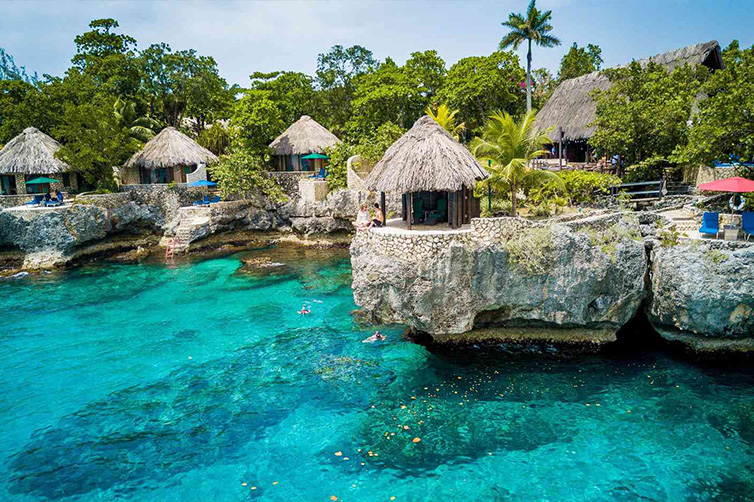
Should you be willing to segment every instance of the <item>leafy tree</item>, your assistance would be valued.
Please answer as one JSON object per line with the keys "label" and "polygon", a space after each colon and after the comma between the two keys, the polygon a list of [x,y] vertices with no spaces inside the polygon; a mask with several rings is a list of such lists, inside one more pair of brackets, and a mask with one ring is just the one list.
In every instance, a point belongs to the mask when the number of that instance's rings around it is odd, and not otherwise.
{"label": "leafy tree", "polygon": [[0,46],[0,80],[17,80],[36,85],[39,79],[36,72],[30,76],[28,75],[24,66],[19,67],[16,64],[13,57]]}
{"label": "leafy tree", "polygon": [[113,167],[121,165],[139,148],[140,143],[130,136],[130,131],[122,126],[114,112],[116,98],[101,96],[94,101],[78,105],[69,104],[65,106],[65,112],[62,124],[53,133],[64,144],[55,155],[65,161],[89,183],[101,188],[114,188]]}
{"label": "leafy tree", "polygon": [[231,145],[232,139],[231,131],[219,122],[214,122],[212,126],[203,130],[198,136],[197,141],[200,145],[206,148],[219,156],[224,154],[230,145]]}
{"label": "leafy tree", "polygon": [[144,76],[143,87],[149,103],[150,115],[160,116],[166,124],[175,127],[180,127],[183,116],[187,113],[195,120],[194,126],[197,133],[201,131],[206,124],[229,115],[231,110],[235,89],[229,89],[226,81],[220,77],[215,60],[211,57],[197,55],[196,50],[185,50],[173,52],[169,45],[163,43],[152,45],[141,53]]}
{"label": "leafy tree", "polygon": [[536,109],[540,109],[547,101],[549,99],[558,83],[550,72],[544,68],[533,70],[532,75],[532,82],[533,88],[532,93],[533,107]]}
{"label": "leafy tree", "polygon": [[248,90],[240,100],[236,103],[232,119],[232,124],[239,132],[243,147],[250,153],[263,159],[269,152],[268,144],[283,130],[284,126],[278,105],[273,101],[271,91],[261,90]]}
{"label": "leafy tree", "polygon": [[354,155],[354,148],[346,142],[342,142],[326,149],[326,153],[329,158],[329,163],[326,167],[326,180],[331,191],[347,188],[347,162],[350,157]]}
{"label": "leafy tree", "polygon": [[279,114],[284,124],[291,124],[299,119],[303,115],[308,115],[317,118],[317,110],[316,93],[313,86],[313,80],[310,76],[297,72],[278,71],[270,73],[256,72],[251,75],[251,89],[269,92],[270,99],[276,103],[279,109]]}
{"label": "leafy tree", "polygon": [[459,110],[459,119],[466,124],[468,133],[479,134],[487,116],[496,110],[502,110],[512,114],[519,114],[523,109],[523,97],[520,84],[526,78],[516,55],[510,52],[497,51],[489,56],[476,56],[461,59],[451,67],[445,79],[445,83],[438,96],[439,101],[446,103],[452,108]]}
{"label": "leafy tree", "polygon": [[361,139],[354,149],[354,154],[360,155],[362,160],[370,164],[374,164],[380,160],[388,148],[407,131],[403,128],[390,122],[381,125],[372,133],[368,136]]}
{"label": "leafy tree", "polygon": [[723,52],[724,69],[714,72],[704,84],[702,90],[708,97],[698,102],[698,112],[694,114],[692,125],[686,146],[676,152],[675,159],[680,162],[686,162],[694,164],[710,164],[715,160],[728,161],[731,155],[746,160],[754,160],[754,47],[742,50],[735,39]]}
{"label": "leafy tree", "polygon": [[491,176],[481,183],[490,185],[495,190],[501,186],[509,188],[511,196],[511,216],[517,216],[517,202],[516,193],[523,184],[533,187],[547,183],[555,183],[559,186],[563,186],[562,180],[554,173],[550,171],[532,169],[529,164],[531,160],[547,153],[546,146],[552,143],[547,131],[538,131],[533,124],[535,116],[534,112],[527,112],[518,124],[512,116],[505,112],[492,114],[485,126],[482,137],[477,137],[471,142],[470,149],[483,165],[488,167]]}
{"label": "leafy tree", "polygon": [[438,107],[436,111],[433,111],[431,107],[427,107],[426,112],[436,122],[440,125],[457,140],[459,139],[460,135],[465,129],[465,123],[456,123],[456,115],[458,114],[458,110],[451,110],[447,104],[443,104]]}
{"label": "leafy tree", "polygon": [[591,94],[596,103],[596,131],[589,143],[597,150],[598,156],[622,155],[630,165],[652,157],[669,158],[677,146],[686,144],[689,122],[693,103],[700,89],[700,81],[706,77],[707,71],[706,67],[693,68],[687,65],[677,68],[670,74],[664,66],[651,62],[645,67],[634,61],[628,67],[603,70],[613,84],[608,90],[596,90]]}
{"label": "leafy tree", "polygon": [[553,47],[561,44],[558,38],[550,34],[553,28],[550,23],[552,14],[550,10],[542,12],[535,7],[536,0],[531,0],[528,6],[526,14],[514,13],[509,14],[509,19],[501,24],[510,30],[500,42],[499,47],[502,50],[512,47],[516,51],[522,42],[528,42],[526,78],[527,103],[527,112],[532,111],[532,90],[531,69],[532,55],[531,50],[533,42],[540,47]]}
{"label": "leafy tree", "polygon": [[574,43],[566,54],[561,60],[558,76],[559,81],[577,77],[600,70],[603,62],[601,49],[598,45],[588,44],[586,48],[582,47],[578,47],[578,43]]}
{"label": "leafy tree", "polygon": [[356,77],[378,67],[378,62],[374,57],[371,51],[361,46],[356,45],[346,48],[340,45],[335,45],[327,52],[318,56],[316,75],[316,83],[320,93],[326,126],[336,134],[342,131],[351,115],[351,105],[354,89],[352,80]]}
{"label": "leafy tree", "polygon": [[284,201],[286,196],[276,181],[267,175],[263,160],[259,157],[251,154],[243,147],[236,142],[226,154],[221,157],[219,162],[207,167],[212,178],[218,183],[218,187],[225,196],[245,198],[252,194],[261,194],[268,197],[274,201]]}
{"label": "leafy tree", "polygon": [[70,71],[76,69],[80,72],[95,79],[99,85],[104,86],[106,92],[112,92],[119,96],[135,97],[138,91],[141,77],[136,51],[136,41],[133,37],[113,32],[119,25],[115,19],[103,19],[93,20],[89,25],[92,30],[76,36],[74,40],[77,48],[77,52],[72,59],[73,67]]}
{"label": "leafy tree", "polygon": [[420,94],[427,104],[430,104],[443,86],[447,72],[445,61],[441,58],[435,50],[429,50],[422,52],[413,52],[404,66],[406,72],[408,76],[414,83]]}

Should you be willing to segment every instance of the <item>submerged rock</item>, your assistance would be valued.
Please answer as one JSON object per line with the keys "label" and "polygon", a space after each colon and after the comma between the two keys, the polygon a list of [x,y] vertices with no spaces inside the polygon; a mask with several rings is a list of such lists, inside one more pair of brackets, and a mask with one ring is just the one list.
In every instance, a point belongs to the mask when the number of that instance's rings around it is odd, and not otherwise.
{"label": "submerged rock", "polygon": [[514,218],[477,219],[467,232],[403,232],[387,229],[358,233],[351,246],[354,299],[375,321],[403,323],[434,336],[439,341],[451,341],[463,338],[456,336],[480,328],[493,340],[517,339],[516,331],[540,332],[544,339],[557,339],[566,334],[569,341],[601,344],[615,339],[615,332],[637,312],[645,295],[644,279],[647,269],[647,258],[637,222],[612,215],[592,220],[545,226]]}

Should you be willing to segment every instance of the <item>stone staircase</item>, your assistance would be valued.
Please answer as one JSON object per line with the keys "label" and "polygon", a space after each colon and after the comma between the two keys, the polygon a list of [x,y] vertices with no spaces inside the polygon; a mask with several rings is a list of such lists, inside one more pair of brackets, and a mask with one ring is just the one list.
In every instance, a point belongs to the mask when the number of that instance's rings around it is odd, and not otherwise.
{"label": "stone staircase", "polygon": [[166,245],[166,259],[168,254],[181,253],[186,252],[189,248],[190,244],[194,239],[198,229],[203,226],[207,225],[210,221],[210,217],[209,208],[203,207],[182,207],[177,216],[178,220],[178,224],[175,228],[174,235]]}

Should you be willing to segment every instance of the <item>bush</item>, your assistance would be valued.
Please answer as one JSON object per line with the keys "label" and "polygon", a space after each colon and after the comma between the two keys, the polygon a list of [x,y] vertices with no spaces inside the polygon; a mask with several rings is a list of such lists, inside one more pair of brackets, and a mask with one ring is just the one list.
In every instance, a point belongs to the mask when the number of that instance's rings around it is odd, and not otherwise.
{"label": "bush", "polygon": [[510,239],[504,242],[503,246],[507,253],[511,263],[518,265],[522,270],[529,274],[542,274],[546,272],[549,264],[553,258],[553,245],[551,231],[551,227],[541,227],[539,228],[530,228],[522,229],[517,236]]}
{"label": "bush", "polygon": [[347,161],[353,154],[353,148],[345,143],[340,143],[326,149],[326,153],[329,158],[329,163],[326,167],[326,171],[327,175],[326,180],[331,191],[347,188]]}
{"label": "bush", "polygon": [[213,179],[218,183],[218,187],[225,196],[245,198],[252,193],[261,193],[277,203],[287,199],[283,191],[276,181],[268,176],[263,162],[258,156],[250,154],[242,148],[236,146],[229,149],[227,154],[221,157],[219,162],[207,168]]}
{"label": "bush", "polygon": [[603,194],[608,194],[610,188],[621,183],[621,179],[614,175],[588,171],[574,170],[572,171],[563,171],[559,173],[573,204],[582,204],[587,203],[593,200],[595,192]]}

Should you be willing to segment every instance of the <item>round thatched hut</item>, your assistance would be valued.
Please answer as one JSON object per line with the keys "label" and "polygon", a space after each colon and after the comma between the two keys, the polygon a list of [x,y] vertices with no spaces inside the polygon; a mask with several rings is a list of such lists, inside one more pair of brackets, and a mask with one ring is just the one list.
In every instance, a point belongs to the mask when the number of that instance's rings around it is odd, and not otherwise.
{"label": "round thatched hut", "polygon": [[[71,166],[55,157],[55,153],[60,149],[61,145],[55,140],[46,134],[33,127],[28,127],[20,134],[7,143],[0,151],[0,195],[7,195],[42,193],[47,193],[51,190],[77,189],[77,177],[70,175]],[[52,179],[58,180],[58,183],[26,185],[26,182],[43,176]]]}
{"label": "round thatched hut", "polygon": [[448,222],[451,228],[458,228],[480,214],[479,200],[472,195],[476,181],[488,178],[488,174],[479,164],[472,154],[429,116],[423,116],[400,138],[390,146],[382,158],[375,166],[365,181],[365,189],[381,192],[384,212],[384,192],[402,193],[402,216],[410,230],[412,224],[422,223],[432,225],[441,222]]}
{"label": "round thatched hut", "polygon": [[302,159],[301,157],[313,154],[325,155],[325,149],[341,142],[342,141],[320,124],[307,115],[303,115],[300,119],[290,126],[268,146],[274,150],[273,166],[275,171],[319,171],[324,165],[324,159]]}
{"label": "round thatched hut", "polygon": [[173,127],[167,127],[145,144],[144,148],[132,156],[126,163],[124,172],[122,176],[125,184],[185,183],[206,179],[206,172],[203,167],[219,160],[216,155]]}

